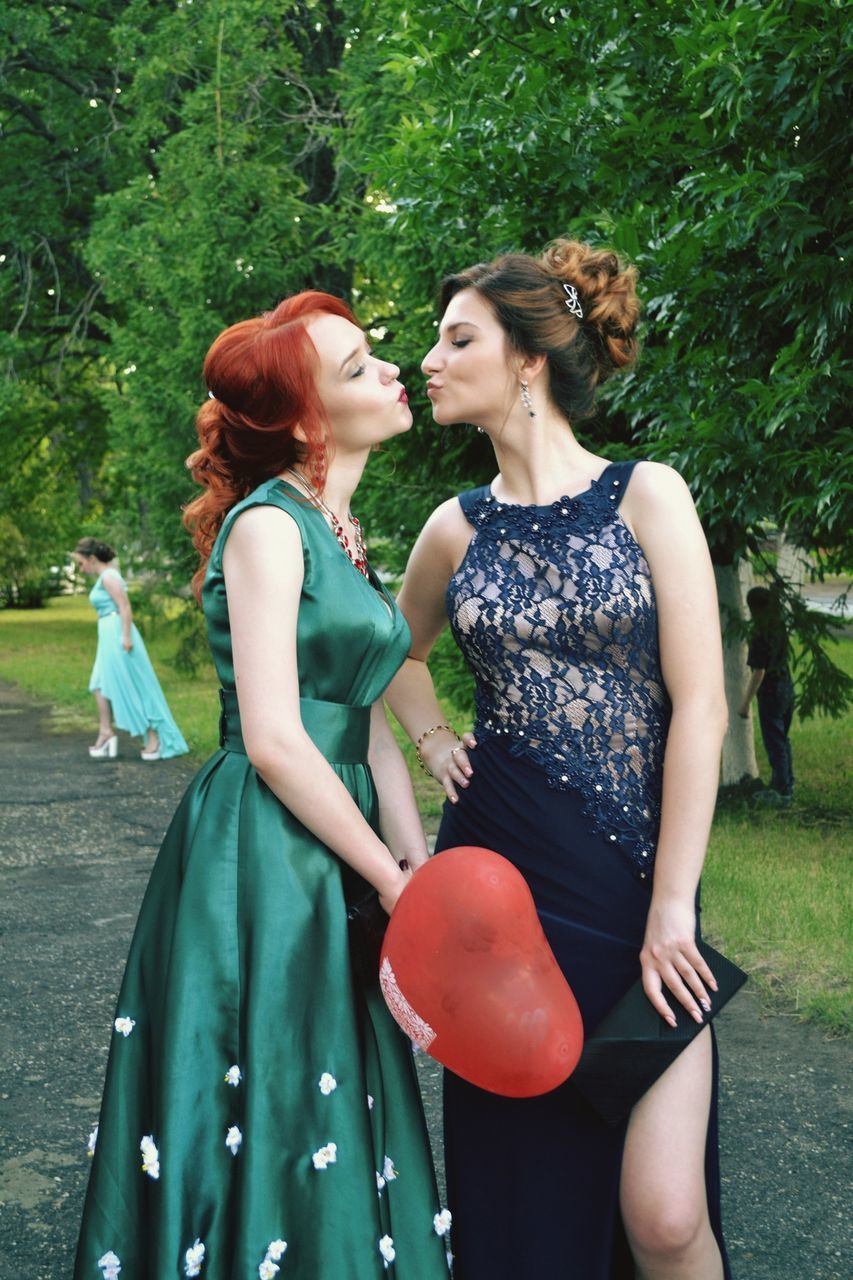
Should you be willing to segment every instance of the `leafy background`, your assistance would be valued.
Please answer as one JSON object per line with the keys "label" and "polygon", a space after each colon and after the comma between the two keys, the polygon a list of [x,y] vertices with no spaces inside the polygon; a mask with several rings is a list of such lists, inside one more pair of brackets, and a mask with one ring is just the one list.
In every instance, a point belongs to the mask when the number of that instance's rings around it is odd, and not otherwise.
{"label": "leafy background", "polygon": [[[779,534],[806,550],[816,574],[843,572],[851,566],[850,350],[844,341],[850,306],[849,133],[850,26],[840,0],[593,0],[585,5],[457,0],[439,3],[224,0],[80,0],[77,4],[7,4],[0,16],[0,293],[2,300],[0,431],[0,588],[8,604],[34,602],[81,532],[99,532],[167,590],[184,589],[193,563],[179,516],[193,489],[182,463],[192,448],[203,352],[220,328],[306,286],[346,295],[415,389],[420,356],[433,342],[436,286],[445,273],[511,248],[535,252],[563,232],[614,246],[639,266],[645,310],[643,356],[635,370],[609,386],[585,440],[611,457],[650,456],[676,464],[694,491],[719,573],[733,575],[745,564],[772,576]],[[467,429],[438,430],[416,392],[416,429],[372,465],[358,499],[374,545],[390,572],[398,571],[425,516],[438,500],[489,475],[491,451]],[[841,708],[850,684],[832,662],[829,627],[791,596],[802,710]],[[729,618],[731,644],[737,643],[737,608]]]}

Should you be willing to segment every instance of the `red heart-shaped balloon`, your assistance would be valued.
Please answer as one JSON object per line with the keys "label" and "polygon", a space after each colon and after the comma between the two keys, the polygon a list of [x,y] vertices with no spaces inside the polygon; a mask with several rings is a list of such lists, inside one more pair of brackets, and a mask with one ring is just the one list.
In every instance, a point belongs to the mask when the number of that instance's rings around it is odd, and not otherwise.
{"label": "red heart-shaped balloon", "polygon": [[577,1003],[544,935],[528,885],[515,866],[496,852],[476,847],[458,847],[443,851],[417,870],[399,898],[388,923],[380,959],[380,983],[387,1005],[403,1030],[430,1055],[458,1075],[481,1088],[506,1096],[525,1097],[549,1092],[568,1078],[580,1057],[584,1029]]}

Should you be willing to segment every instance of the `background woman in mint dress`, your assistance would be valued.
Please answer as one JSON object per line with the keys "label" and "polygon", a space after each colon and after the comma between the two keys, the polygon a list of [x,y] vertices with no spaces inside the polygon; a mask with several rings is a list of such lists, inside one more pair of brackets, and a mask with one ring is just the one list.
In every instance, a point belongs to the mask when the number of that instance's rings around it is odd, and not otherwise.
{"label": "background woman in mint dress", "polygon": [[141,636],[134,623],[125,581],[114,564],[116,553],[110,546],[92,536],[79,541],[73,556],[84,573],[97,578],[88,598],[98,614],[98,644],[88,690],[94,693],[99,713],[99,735],[89,754],[96,758],[115,757],[119,748],[114,725],[134,736],[145,737],[142,759],[150,761],[173,757],[187,752],[188,748],[170,712]]}
{"label": "background woman in mint dress", "polygon": [[409,429],[412,419],[396,366],[373,355],[343,303],[322,293],[304,293],[283,302],[271,313],[230,327],[214,342],[203,367],[210,396],[197,415],[200,447],[188,464],[206,491],[186,512],[201,558],[201,596],[221,691],[220,747],[191,784],[162,846],[143,903],[117,1008],[102,1110],[76,1262],[75,1280],[156,1280],[187,1275],[213,1280],[371,1279],[390,1272],[400,1280],[433,1280],[446,1274],[447,1216],[439,1205],[410,1046],[389,1015],[376,982],[361,985],[352,974],[346,908],[374,888],[387,912],[427,852],[405,764],[383,715],[382,693],[409,649],[408,627],[366,560],[349,504],[372,446]]}
{"label": "background woman in mint dress", "polygon": [[[716,795],[719,753],[726,720],[717,602],[710,558],[689,492],[674,470],[654,463],[612,463],[581,445],[572,427],[592,411],[596,386],[634,361],[638,312],[634,273],[612,253],[560,239],[539,259],[512,254],[445,280],[438,341],[422,362],[437,423],[474,423],[491,437],[499,469],[493,482],[441,505],[429,519],[412,554],[399,601],[412,630],[412,654],[388,699],[449,796],[436,848],[472,844],[494,848],[520,867],[531,888],[546,934],[578,1000],[586,1028],[591,1030],[641,974],[648,999],[665,1020],[701,1019],[715,992],[713,976],[696,948],[698,883]],[[728,1273],[720,1225],[712,1037],[705,1028],[636,1105],[627,1123],[610,1129],[568,1083],[541,1098],[507,1100],[445,1073],[446,1160],[457,1280],[720,1280]],[[436,701],[424,660],[447,618],[476,680],[476,734],[457,741]]]}

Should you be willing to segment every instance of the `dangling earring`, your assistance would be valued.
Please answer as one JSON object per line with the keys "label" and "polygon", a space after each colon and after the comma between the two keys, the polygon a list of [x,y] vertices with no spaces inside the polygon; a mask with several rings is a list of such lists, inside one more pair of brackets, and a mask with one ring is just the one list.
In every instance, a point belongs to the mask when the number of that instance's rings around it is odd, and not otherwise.
{"label": "dangling earring", "polygon": [[533,407],[532,399],[527,381],[521,381],[520,388],[521,400],[531,419],[536,416]]}

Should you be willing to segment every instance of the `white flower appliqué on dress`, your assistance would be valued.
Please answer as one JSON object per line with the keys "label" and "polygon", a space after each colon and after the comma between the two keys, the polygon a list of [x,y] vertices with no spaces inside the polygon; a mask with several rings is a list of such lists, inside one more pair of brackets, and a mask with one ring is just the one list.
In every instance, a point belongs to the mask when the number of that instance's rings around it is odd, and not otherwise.
{"label": "white flower appliqu\u00e9 on dress", "polygon": [[225,1082],[230,1086],[237,1087],[242,1082],[243,1076],[239,1066],[233,1065],[228,1070],[224,1078]]}
{"label": "white flower appliqu\u00e9 on dress", "polygon": [[119,1033],[126,1038],[131,1034],[136,1024],[135,1020],[126,1016],[120,1016],[115,1019],[114,1024],[115,1031]]}
{"label": "white flower appliqu\u00e9 on dress", "polygon": [[383,1175],[387,1183],[394,1180],[398,1177],[398,1173],[390,1157],[386,1155],[384,1159],[383,1170]]}
{"label": "white flower appliqu\u00e9 on dress", "polygon": [[264,1259],[258,1269],[259,1280],[273,1280],[280,1270],[277,1264],[281,1259],[288,1246],[286,1241],[278,1239],[271,1242],[268,1248]]}
{"label": "white flower appliqu\u00e9 on dress", "polygon": [[334,1076],[327,1072],[323,1072],[318,1083],[318,1087],[324,1096],[329,1096],[337,1087],[337,1082]]}
{"label": "white flower appliqu\u00e9 on dress", "polygon": [[201,1268],[203,1264],[206,1250],[204,1244],[197,1238],[192,1246],[185,1252],[185,1275],[188,1277],[198,1277],[201,1272]]}
{"label": "white flower appliqu\u00e9 on dress", "polygon": [[226,1134],[225,1145],[230,1151],[232,1156],[236,1156],[243,1140],[242,1134],[238,1126],[231,1126]]}
{"label": "white flower appliqu\u00e9 on dress", "polygon": [[386,1235],[379,1240],[379,1250],[384,1260],[386,1270],[390,1263],[394,1262],[396,1255],[393,1240],[390,1236]]}
{"label": "white flower appliqu\u00e9 on dress", "polygon": [[312,1161],[315,1169],[320,1170],[325,1170],[329,1164],[336,1164],[337,1154],[337,1147],[335,1143],[331,1142],[318,1150],[312,1157]]}
{"label": "white flower appliqu\u00e9 on dress", "polygon": [[121,1267],[120,1260],[114,1252],[110,1250],[99,1259],[97,1265],[103,1271],[103,1280],[118,1280],[119,1274]]}
{"label": "white flower appliqu\u00e9 on dress", "polygon": [[409,1037],[424,1050],[428,1050],[436,1035],[431,1027],[412,1007],[400,989],[392,967],[386,955],[383,959],[379,975],[380,985],[386,1002],[394,1018]]}
{"label": "white flower appliqu\u00e9 on dress", "polygon": [[452,1216],[450,1210],[446,1208],[434,1215],[433,1222],[435,1231],[438,1236],[443,1237],[447,1234],[451,1227],[452,1223]]}
{"label": "white flower appliqu\u00e9 on dress", "polygon": [[96,1147],[99,1129],[99,1124],[96,1124],[90,1134],[89,1134],[87,1146],[87,1153],[90,1158],[94,1156]]}
{"label": "white flower appliqu\u00e9 on dress", "polygon": [[149,1177],[155,1180],[159,1179],[160,1174],[159,1153],[152,1136],[148,1135],[142,1138],[140,1144],[140,1150],[143,1158],[142,1169]]}

